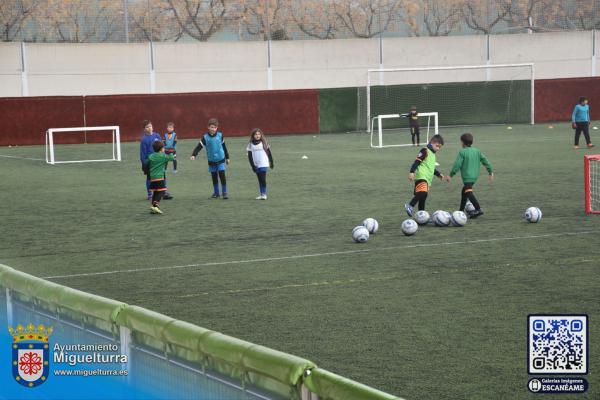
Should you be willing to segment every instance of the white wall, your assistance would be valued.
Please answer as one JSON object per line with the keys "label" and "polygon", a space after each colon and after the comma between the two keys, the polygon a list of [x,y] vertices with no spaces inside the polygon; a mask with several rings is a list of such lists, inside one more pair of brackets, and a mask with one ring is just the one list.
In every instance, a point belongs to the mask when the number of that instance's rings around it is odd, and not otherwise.
{"label": "white wall", "polygon": [[[272,41],[269,61],[268,42],[155,43],[152,52],[149,44],[25,44],[26,76],[29,95],[76,95],[220,91],[342,87],[366,85],[366,69],[379,67],[382,56],[384,68],[441,66],[486,64],[488,54],[487,37],[482,35],[446,37],[388,38],[358,39]],[[600,65],[596,64],[593,72],[592,49],[592,31],[490,36],[490,63],[535,63],[536,79],[573,77],[600,75]],[[0,47],[0,96],[22,96],[20,43],[2,43]],[[483,79],[477,74],[443,72],[435,74],[405,74],[404,78],[412,82],[425,81]],[[600,52],[600,31],[596,34],[597,52]],[[502,79],[497,71],[492,79]]]}
{"label": "white wall", "polygon": [[150,86],[149,68],[150,62],[149,46],[145,44],[42,44],[26,44],[26,67],[29,84],[29,95],[34,96],[63,95],[74,95],[148,93]]}
{"label": "white wall", "polygon": [[581,32],[557,33],[506,35],[495,35],[490,37],[491,63],[516,63],[531,62],[535,63],[535,73],[536,79],[562,78],[586,76],[591,76],[592,32]]}
{"label": "white wall", "polygon": [[154,64],[156,79],[156,92],[162,93],[179,92],[232,91],[262,90],[267,88],[267,42],[209,42],[207,43],[166,43],[154,44]]}
{"label": "white wall", "polygon": [[366,70],[370,68],[377,68],[379,64],[379,40],[343,39],[337,40],[314,40],[276,41],[272,42],[273,89],[311,88],[364,86],[366,82]]}
{"label": "white wall", "polygon": [[22,95],[21,54],[20,43],[0,43],[0,97],[14,97]]}
{"label": "white wall", "polygon": [[383,49],[384,67],[389,68],[421,67],[436,66],[465,65],[478,65],[485,64],[486,56],[486,37],[482,35],[471,35],[467,36],[399,38],[383,38]]}

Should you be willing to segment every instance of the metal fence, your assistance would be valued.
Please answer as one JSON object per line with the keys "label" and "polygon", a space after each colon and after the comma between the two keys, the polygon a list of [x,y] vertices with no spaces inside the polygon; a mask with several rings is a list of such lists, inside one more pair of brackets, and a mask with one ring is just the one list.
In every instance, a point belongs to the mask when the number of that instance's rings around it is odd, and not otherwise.
{"label": "metal fence", "polygon": [[0,33],[2,41],[53,42],[111,42],[269,40],[365,38],[380,36],[433,36],[587,30],[600,28],[600,1],[595,0],[174,0],[0,0]]}

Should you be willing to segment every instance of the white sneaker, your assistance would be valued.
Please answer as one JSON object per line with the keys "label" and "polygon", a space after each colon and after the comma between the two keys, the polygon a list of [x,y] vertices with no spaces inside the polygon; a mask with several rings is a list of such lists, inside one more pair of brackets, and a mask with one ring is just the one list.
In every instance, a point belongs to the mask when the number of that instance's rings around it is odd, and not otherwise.
{"label": "white sneaker", "polygon": [[254,199],[258,200],[262,200],[263,199],[263,195],[262,194],[260,195]]}
{"label": "white sneaker", "polygon": [[267,200],[267,195],[266,194],[262,194],[262,196],[261,194],[262,200]]}

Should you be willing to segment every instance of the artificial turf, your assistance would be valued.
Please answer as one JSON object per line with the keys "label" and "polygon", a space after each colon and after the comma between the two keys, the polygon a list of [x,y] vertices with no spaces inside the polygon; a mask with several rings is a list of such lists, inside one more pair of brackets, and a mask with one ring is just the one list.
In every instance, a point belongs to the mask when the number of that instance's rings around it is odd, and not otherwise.
{"label": "artificial turf", "polygon": [[[175,199],[162,202],[163,215],[150,215],[136,143],[123,143],[123,162],[46,165],[43,146],[0,148],[0,169],[2,173],[0,263],[71,287],[137,305],[240,338],[308,358],[321,367],[407,399],[448,399],[535,398],[527,392],[527,315],[531,313],[588,313],[590,341],[589,392],[576,398],[600,398],[600,364],[596,344],[600,339],[600,217],[583,213],[583,155],[594,151],[572,149],[572,131],[567,124],[547,125],[497,126],[441,129],[447,144],[438,155],[441,171],[448,172],[459,149],[459,135],[468,129],[494,166],[497,179],[488,183],[484,172],[474,188],[486,214],[461,228],[423,226],[412,238],[401,235],[400,224],[406,217],[403,206],[412,196],[413,185],[407,180],[408,169],[416,154],[415,147],[370,149],[367,134],[340,134],[270,137],[276,168],[268,174],[269,200],[256,202],[257,182],[248,164],[245,150],[246,138],[226,138],[232,161],[227,171],[230,200],[209,199],[212,190],[204,153],[195,162],[188,159],[196,141],[183,140],[178,143],[179,173],[168,172],[168,185]],[[427,203],[428,211],[457,209],[460,198],[460,177],[449,183],[434,181]],[[378,219],[381,229],[364,244],[353,243],[350,230],[368,216]],[[60,157],[88,157],[103,145],[62,145]],[[529,205],[543,209],[542,222],[530,225],[521,216]]]}

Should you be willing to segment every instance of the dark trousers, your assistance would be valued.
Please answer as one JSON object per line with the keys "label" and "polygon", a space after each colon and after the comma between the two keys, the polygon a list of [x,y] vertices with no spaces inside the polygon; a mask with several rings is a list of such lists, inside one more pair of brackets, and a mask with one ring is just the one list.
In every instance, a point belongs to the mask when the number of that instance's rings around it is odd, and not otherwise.
{"label": "dark trousers", "polygon": [[469,183],[465,182],[461,194],[461,202],[459,208],[460,211],[464,211],[466,206],[467,200],[471,202],[476,210],[480,210],[480,205],[473,192],[473,187],[474,183]]}
{"label": "dark trousers", "polygon": [[411,200],[409,204],[413,207],[418,204],[418,210],[425,210],[425,206],[428,193],[428,184],[426,180],[421,179],[416,181],[415,182],[414,196]]}
{"label": "dark trousers", "polygon": [[589,122],[576,122],[576,126],[574,139],[574,143],[577,147],[579,144],[579,140],[581,133],[583,133],[587,144],[589,145],[591,141],[590,142],[589,129]]}
{"label": "dark trousers", "polygon": [[412,143],[414,145],[419,145],[420,143],[420,130],[419,126],[411,126],[410,129],[411,133]]}

